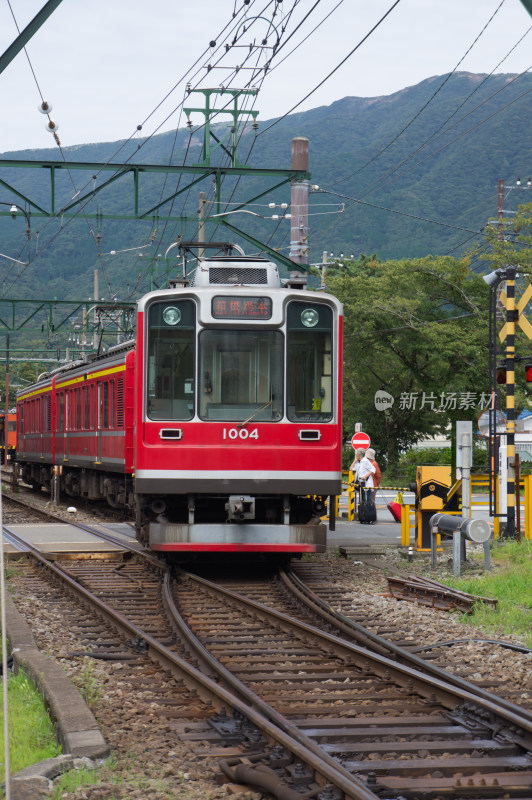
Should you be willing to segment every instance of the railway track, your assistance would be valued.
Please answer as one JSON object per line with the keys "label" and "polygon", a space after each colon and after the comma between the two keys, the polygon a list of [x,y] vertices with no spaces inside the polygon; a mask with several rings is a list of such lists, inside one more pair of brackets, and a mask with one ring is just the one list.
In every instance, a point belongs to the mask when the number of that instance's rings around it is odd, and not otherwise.
{"label": "railway track", "polygon": [[[396,653],[403,660],[408,653],[412,656],[412,664],[425,665],[425,669],[446,670],[449,664],[452,648],[468,642],[462,635],[456,640],[450,639],[446,631],[444,635],[431,632],[430,642],[419,640],[419,632],[415,634],[409,631],[403,615],[393,624],[388,617],[383,618],[381,611],[373,606],[356,603],[352,592],[346,591],[345,587],[337,586],[330,572],[321,565],[300,562],[292,565],[295,578],[301,582],[300,586],[324,611],[328,611],[355,636],[365,635],[378,644],[385,644],[389,654]],[[477,681],[465,663],[457,667],[457,675],[452,675],[446,671],[447,680],[460,682],[460,675],[464,676],[467,683],[481,693],[485,690],[496,693],[500,697],[513,702],[518,695],[517,691],[507,687],[504,677],[494,669],[492,678],[488,681],[484,677]],[[499,646],[527,652],[525,647],[521,648],[508,641],[490,642]],[[528,712],[532,714],[532,693],[526,698],[519,697],[520,705],[526,705]],[[415,662],[416,655],[422,656],[422,661]]]}
{"label": "railway track", "polygon": [[[321,603],[307,604],[309,593],[294,575],[282,574],[274,580],[238,581],[238,592],[186,572],[172,578],[164,563],[139,552],[127,562],[45,564],[46,568],[85,604],[95,604],[90,616],[105,617],[105,636],[100,629],[81,651],[98,658],[124,659],[150,656],[189,688],[196,710],[207,700],[217,710],[215,714],[202,711],[194,725],[174,723],[174,729],[185,741],[207,743],[223,755],[221,768],[230,779],[267,790],[283,800],[303,797],[368,799],[377,796],[392,798],[532,798],[532,714],[473,685],[442,675],[413,655],[414,667],[403,650],[354,629],[336,615],[319,616],[318,627],[308,621]],[[242,595],[261,595],[266,604]]]}

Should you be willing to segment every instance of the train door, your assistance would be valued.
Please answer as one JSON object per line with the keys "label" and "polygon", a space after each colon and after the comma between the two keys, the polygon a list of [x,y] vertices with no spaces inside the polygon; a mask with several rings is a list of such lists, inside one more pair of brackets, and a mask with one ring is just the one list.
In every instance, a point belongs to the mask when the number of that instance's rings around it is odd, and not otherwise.
{"label": "train door", "polygon": [[44,443],[45,439],[45,405],[44,398],[42,397],[38,399],[38,426],[39,438],[38,453],[41,459],[43,458],[45,451]]}
{"label": "train door", "polygon": [[69,451],[69,439],[68,432],[70,429],[70,420],[69,415],[70,405],[70,392],[66,389],[63,394],[64,396],[64,459],[68,461]]}
{"label": "train door", "polygon": [[0,463],[3,465],[7,462],[7,423],[8,417],[6,412],[6,416],[2,415],[0,417]]}
{"label": "train door", "polygon": [[104,384],[102,381],[98,381],[97,386],[97,398],[96,409],[97,413],[96,418],[97,440],[97,463],[101,463],[102,459],[102,439],[104,408]]}

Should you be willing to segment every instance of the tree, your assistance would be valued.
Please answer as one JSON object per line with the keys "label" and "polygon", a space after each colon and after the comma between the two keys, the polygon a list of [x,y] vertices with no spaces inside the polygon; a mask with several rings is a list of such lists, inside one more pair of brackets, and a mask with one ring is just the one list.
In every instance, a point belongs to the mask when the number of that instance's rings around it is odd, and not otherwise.
{"label": "tree", "polygon": [[510,266],[532,272],[532,202],[519,206],[515,216],[507,225],[507,220],[502,221],[504,226],[501,232],[498,220],[490,220],[493,224],[487,227],[486,232],[487,250],[479,255],[480,260],[490,261],[493,270]]}
{"label": "tree", "polygon": [[395,465],[400,453],[422,437],[444,431],[454,419],[477,419],[480,412],[479,404],[488,398],[487,341],[487,317],[488,291],[484,282],[469,271],[467,259],[428,256],[421,259],[381,262],[374,259],[349,264],[343,274],[329,274],[326,287],[344,303],[344,427],[347,439],[352,434],[356,420],[361,422],[375,444],[380,457]]}

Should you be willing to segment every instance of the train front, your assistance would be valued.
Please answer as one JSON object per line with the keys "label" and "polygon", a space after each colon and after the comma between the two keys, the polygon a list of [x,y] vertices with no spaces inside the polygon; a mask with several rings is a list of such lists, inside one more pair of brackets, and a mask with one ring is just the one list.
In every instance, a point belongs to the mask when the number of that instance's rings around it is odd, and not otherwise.
{"label": "train front", "polygon": [[136,414],[135,490],[137,494],[137,529],[139,538],[155,550],[185,553],[228,552],[299,554],[326,550],[326,528],[319,518],[324,514],[324,499],[341,493],[341,304],[331,295],[281,285],[275,264],[261,259],[244,257],[201,260],[192,284],[147,294],[139,303]]}

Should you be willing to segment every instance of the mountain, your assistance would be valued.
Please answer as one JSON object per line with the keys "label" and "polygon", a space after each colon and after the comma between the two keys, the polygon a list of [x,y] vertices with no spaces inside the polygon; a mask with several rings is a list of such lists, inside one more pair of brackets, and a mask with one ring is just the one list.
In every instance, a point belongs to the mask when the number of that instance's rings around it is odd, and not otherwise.
{"label": "mountain", "polygon": [[[532,74],[490,76],[458,72],[449,78],[437,76],[387,96],[372,98],[346,97],[327,106],[260,123],[257,136],[251,129],[243,135],[238,156],[254,167],[290,167],[291,138],[302,135],[309,139],[312,182],[331,193],[312,192],[310,224],[311,261],[320,261],[323,251],[348,254],[375,253],[381,258],[417,257],[428,254],[459,253],[482,240],[474,235],[497,211],[497,181],[501,178],[513,185],[517,177],[527,178],[532,162],[529,121],[532,117]],[[32,232],[40,231],[31,241],[32,262],[28,268],[0,258],[3,296],[78,297],[92,295],[93,268],[100,267],[100,294],[107,296],[137,296],[148,287],[145,271],[148,260],[139,260],[155,250],[134,251],[98,258],[94,238],[101,233],[101,251],[106,253],[146,245],[152,233],[159,253],[163,253],[178,233],[192,239],[196,226],[152,221],[128,222],[114,218],[129,210],[130,197],[118,183],[101,192],[87,208],[102,211],[105,217],[101,222],[81,216],[76,221],[32,219]],[[170,163],[194,163],[200,156],[201,135],[186,129],[145,140],[79,145],[62,149],[67,160],[94,162]],[[36,170],[8,169],[1,159],[61,160],[57,148],[11,152],[0,155],[0,179],[48,208],[48,181]],[[289,222],[264,221],[247,215],[235,215],[235,225],[288,254]],[[26,262],[28,249],[22,250],[22,223],[0,218],[1,252]],[[91,184],[92,172],[60,170],[55,179],[61,203],[68,201],[87,180]],[[223,184],[223,201],[244,201],[262,192],[264,183],[256,177]],[[141,186],[142,208],[175,190],[175,177],[148,176]],[[176,198],[173,211],[196,216],[199,190],[212,191],[210,178]],[[504,200],[510,210],[532,198],[532,193],[515,190]],[[289,187],[284,187],[256,202],[289,202]],[[3,202],[22,202],[4,185],[0,197]],[[207,238],[228,238],[221,227],[207,228]],[[271,212],[265,207],[248,206],[268,216]]]}

